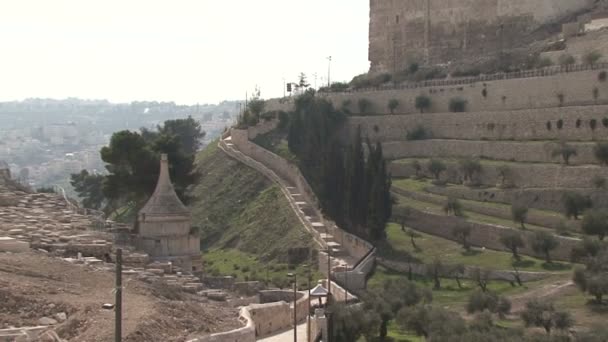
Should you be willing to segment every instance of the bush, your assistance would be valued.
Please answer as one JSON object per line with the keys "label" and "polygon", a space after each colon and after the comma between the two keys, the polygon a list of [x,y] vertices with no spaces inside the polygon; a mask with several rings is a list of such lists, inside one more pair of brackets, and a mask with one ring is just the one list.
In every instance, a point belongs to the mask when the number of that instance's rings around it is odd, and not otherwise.
{"label": "bush", "polygon": [[367,99],[363,98],[358,100],[358,106],[360,114],[366,114],[371,106],[371,102]]}
{"label": "bush", "polygon": [[439,180],[440,178],[441,173],[447,169],[446,165],[441,161],[436,159],[432,159],[428,162],[427,167],[428,171],[432,174],[436,180]]}
{"label": "bush", "polygon": [[592,182],[595,188],[600,189],[605,189],[606,187],[606,178],[605,178],[601,176],[597,175],[593,178]]}
{"label": "bush", "polygon": [[599,51],[594,50],[589,52],[583,56],[583,61],[585,64],[592,65],[596,64],[603,56]]}
{"label": "bush", "polygon": [[598,76],[598,80],[601,82],[605,82],[608,77],[608,73],[606,71],[602,71],[600,72],[599,72]]}
{"label": "bush", "polygon": [[608,128],[608,118],[603,118],[602,121],[602,125],[606,128]]}
{"label": "bush", "polygon": [[411,131],[408,131],[406,135],[406,139],[409,141],[422,140],[430,139],[431,135],[423,126],[420,125],[416,127]]}
{"label": "bush", "polygon": [[558,156],[561,156],[563,160],[566,165],[569,165],[570,158],[573,156],[577,156],[577,152],[576,148],[562,141],[558,145],[554,146],[551,152],[552,157],[554,158]]}
{"label": "bush", "polygon": [[408,68],[408,72],[411,74],[415,74],[420,68],[418,63],[414,62],[410,64]]}
{"label": "bush", "polygon": [[396,110],[399,106],[399,101],[396,99],[390,99],[388,103],[388,107],[390,111],[391,114],[394,114],[395,108]]}
{"label": "bush", "polygon": [[544,254],[546,262],[549,264],[552,262],[550,253],[559,246],[559,241],[551,234],[544,231],[537,231],[530,239],[530,245],[533,251],[539,254]]}
{"label": "bush", "polygon": [[467,312],[471,314],[477,312],[482,312],[487,310],[492,313],[498,313],[502,317],[509,313],[511,308],[511,304],[509,300],[503,297],[498,296],[495,292],[484,292],[479,290],[472,293],[467,304]]}
{"label": "bush", "polygon": [[469,181],[468,182],[472,183],[476,175],[482,172],[482,166],[479,160],[470,158],[460,159],[459,163],[460,169],[463,174],[464,182]]}
{"label": "bush", "polygon": [[558,62],[561,66],[565,66],[572,65],[576,63],[576,60],[574,56],[567,54],[563,54],[559,57]]}
{"label": "bush", "polygon": [[602,164],[606,166],[608,166],[608,142],[598,142],[594,148],[594,150],[593,148],[595,158]]}
{"label": "bush", "polygon": [[585,212],[583,219],[582,225],[582,229],[586,234],[591,235],[597,235],[602,242],[608,233],[608,215],[604,209],[590,209]]}
{"label": "bush", "polygon": [[545,57],[538,59],[538,60],[535,66],[537,68],[541,68],[548,67],[554,65],[553,61],[549,58]]}
{"label": "bush", "polygon": [[424,95],[421,95],[416,97],[415,102],[415,108],[421,111],[419,112],[421,113],[425,113],[423,112],[431,107],[431,100],[428,96]]}
{"label": "bush", "polygon": [[525,226],[525,222],[527,218],[528,210],[528,206],[525,205],[521,203],[513,203],[511,209],[511,210],[513,221],[520,224],[522,229],[526,229]]}
{"label": "bush", "polygon": [[459,98],[452,98],[449,103],[449,108],[451,112],[466,112],[467,102],[465,99],[461,98],[457,97]]}
{"label": "bush", "polygon": [[590,198],[574,192],[565,192],[562,197],[562,201],[564,208],[564,213],[567,218],[573,218],[578,221],[579,216],[587,209],[592,207],[592,202]]}
{"label": "bush", "polygon": [[563,128],[564,122],[562,119],[559,119],[556,124],[557,127],[560,131]]}
{"label": "bush", "polygon": [[445,202],[443,209],[447,216],[448,215],[452,214],[459,217],[463,216],[462,207],[461,203],[455,198],[451,197],[448,197],[446,203]]}
{"label": "bush", "polygon": [[485,88],[481,91],[483,92],[481,93],[484,98],[487,98],[488,93],[487,88]]}

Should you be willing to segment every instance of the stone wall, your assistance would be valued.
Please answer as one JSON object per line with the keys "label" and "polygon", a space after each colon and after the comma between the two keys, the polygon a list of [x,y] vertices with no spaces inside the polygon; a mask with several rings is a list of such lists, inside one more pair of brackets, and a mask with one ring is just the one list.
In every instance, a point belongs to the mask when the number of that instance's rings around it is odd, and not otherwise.
{"label": "stone wall", "polygon": [[[516,202],[522,202],[533,208],[563,212],[563,207],[562,198],[564,193],[564,189],[499,189],[495,188],[483,189],[477,189],[461,187],[439,187],[433,186],[426,189],[431,193],[463,199],[467,199],[476,201],[493,202],[509,204]],[[608,207],[608,198],[605,193],[605,190],[589,189],[573,189],[577,192],[590,197],[595,206],[601,208]]]}
{"label": "stone wall", "polygon": [[[525,142],[503,141],[477,141],[455,140],[439,140],[401,141],[390,141],[383,143],[383,153],[385,158],[391,160],[406,158],[468,158],[475,157],[483,159],[500,160],[512,162],[535,163],[563,163],[561,156],[553,157],[551,153],[555,146],[556,142]],[[576,143],[568,143],[578,151],[576,156],[571,157],[570,165],[586,165],[599,163],[592,152],[597,143],[591,142]]]}
{"label": "stone wall", "polygon": [[[512,111],[463,113],[430,113],[410,115],[351,117],[342,128],[341,137],[350,141],[360,126],[363,136],[369,136],[371,140],[388,141],[404,141],[408,132],[418,127],[423,127],[434,139],[485,140],[513,140],[517,141],[546,140],[592,141],[597,140],[608,140],[608,128],[603,124],[608,122],[608,105],[591,106],[559,107],[544,109],[532,109]],[[595,130],[591,127],[595,119]]]}
{"label": "stone wall", "polygon": [[226,332],[213,334],[208,336],[192,339],[187,342],[256,342],[255,326],[249,311],[249,307],[245,307],[241,309],[240,314],[239,320],[244,323],[244,327],[236,329]]}
{"label": "stone wall", "polygon": [[[602,177],[608,180],[608,168],[597,166],[566,166],[554,164],[525,164],[505,163],[509,168],[509,181],[516,187],[521,189],[530,188],[571,188],[575,189],[584,188],[590,189],[594,187],[593,182],[594,177]],[[482,172],[476,176],[477,181],[482,185],[489,186],[495,186],[500,183],[500,174],[499,169],[504,163],[489,164],[485,163],[482,166]],[[441,179],[453,184],[463,184],[462,174],[459,163],[455,161],[446,161],[447,170],[441,174]],[[389,171],[393,177],[408,177],[415,176],[415,171],[411,164],[407,163],[392,162],[389,166]],[[420,173],[429,178],[433,177],[424,164]]]}
{"label": "stone wall", "polygon": [[[405,217],[407,225],[422,232],[447,239],[455,241],[453,234],[453,229],[464,225],[471,228],[471,232],[469,240],[472,245],[502,251],[507,251],[500,241],[501,235],[510,228],[480,223],[470,222],[460,218],[451,216],[437,215],[413,209],[410,209],[408,215],[403,216],[403,208],[394,208],[394,218]],[[561,244],[550,254],[554,260],[558,260],[569,261],[572,248],[579,244],[581,240],[559,236],[555,236]],[[520,250],[520,254],[534,256],[542,259],[544,256],[538,254],[531,250],[528,242],[525,247]],[[527,231],[520,231],[526,241],[528,241],[533,232],[529,230]]]}
{"label": "stone wall", "polygon": [[566,15],[589,7],[592,0],[459,0],[447,2],[443,0],[370,0],[369,57],[372,72],[387,72],[405,69],[412,61],[442,63],[466,56],[494,53],[503,49],[508,49],[525,43],[522,38],[531,35],[540,25],[557,20]]}

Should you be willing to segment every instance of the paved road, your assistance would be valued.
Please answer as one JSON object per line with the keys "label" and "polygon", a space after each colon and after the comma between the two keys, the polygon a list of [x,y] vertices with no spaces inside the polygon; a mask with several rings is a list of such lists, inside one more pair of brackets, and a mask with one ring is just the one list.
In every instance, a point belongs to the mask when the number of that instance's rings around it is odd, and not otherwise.
{"label": "paved road", "polygon": [[[256,340],[258,341],[267,342],[293,342],[293,329],[290,330],[261,339]],[[297,326],[297,334],[298,342],[306,342],[307,326],[305,322]]]}

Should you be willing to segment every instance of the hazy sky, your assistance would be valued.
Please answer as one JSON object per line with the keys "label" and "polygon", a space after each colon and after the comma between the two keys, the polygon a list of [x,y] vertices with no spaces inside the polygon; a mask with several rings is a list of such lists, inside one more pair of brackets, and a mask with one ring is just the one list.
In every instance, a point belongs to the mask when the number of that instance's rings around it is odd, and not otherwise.
{"label": "hazy sky", "polygon": [[368,69],[367,54],[369,0],[363,0],[59,0],[0,0],[0,101],[39,97],[63,98],[67,97],[104,98],[118,102],[137,100],[161,100],[189,104],[242,98],[258,84],[265,98],[282,95],[283,78],[295,82],[300,71],[308,73],[310,82],[314,84],[313,72],[318,72],[317,84],[327,80],[327,56],[332,55],[332,80],[347,80]]}

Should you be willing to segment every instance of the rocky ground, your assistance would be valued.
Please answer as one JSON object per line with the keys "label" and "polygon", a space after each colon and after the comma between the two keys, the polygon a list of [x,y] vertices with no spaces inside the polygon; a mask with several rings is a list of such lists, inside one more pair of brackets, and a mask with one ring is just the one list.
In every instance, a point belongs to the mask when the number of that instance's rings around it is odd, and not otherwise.
{"label": "rocky ground", "polygon": [[[44,325],[56,322],[52,327],[62,339],[81,342],[96,341],[113,341],[114,323],[114,311],[103,309],[101,305],[114,302],[114,276],[112,272],[97,267],[71,263],[39,252],[14,254],[0,252],[0,329],[19,327]],[[160,283],[150,284],[139,281],[133,276],[126,276],[124,280],[123,309],[123,340],[133,342],[156,341],[184,341],[195,335],[229,330],[240,326],[238,319],[238,310],[221,303],[212,302],[203,297],[174,289]]]}

